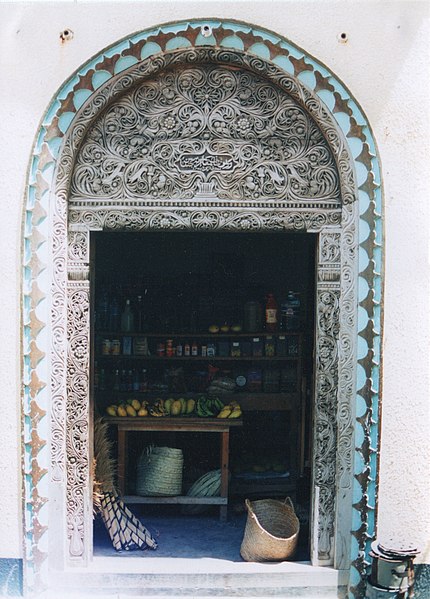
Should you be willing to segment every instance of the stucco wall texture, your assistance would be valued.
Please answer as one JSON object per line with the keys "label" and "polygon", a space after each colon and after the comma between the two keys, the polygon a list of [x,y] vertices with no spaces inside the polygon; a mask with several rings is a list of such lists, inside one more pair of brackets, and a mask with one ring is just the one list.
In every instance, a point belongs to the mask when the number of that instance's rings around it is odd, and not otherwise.
{"label": "stucco wall texture", "polygon": [[[385,194],[385,310],[383,356],[383,394],[378,519],[378,537],[420,544],[422,551],[418,561],[430,563],[430,469],[429,344],[429,292],[430,188],[428,184],[430,87],[429,80],[429,2],[364,0],[264,1],[170,2],[162,0],[155,2],[20,2],[0,4],[0,105],[2,141],[0,145],[0,195],[2,202],[0,246],[0,327],[3,342],[0,346],[0,371],[2,383],[2,423],[0,439],[0,478],[3,482],[0,497],[0,557],[22,557],[22,519],[20,437],[20,362],[21,234],[24,190],[29,157],[39,122],[56,90],[78,67],[103,48],[136,31],[174,20],[213,17],[236,19],[276,31],[321,61],[341,79],[362,107],[372,127],[380,153]],[[60,42],[60,31],[71,28],[75,37],[67,43]],[[347,35],[346,43],[339,42],[341,32]]]}

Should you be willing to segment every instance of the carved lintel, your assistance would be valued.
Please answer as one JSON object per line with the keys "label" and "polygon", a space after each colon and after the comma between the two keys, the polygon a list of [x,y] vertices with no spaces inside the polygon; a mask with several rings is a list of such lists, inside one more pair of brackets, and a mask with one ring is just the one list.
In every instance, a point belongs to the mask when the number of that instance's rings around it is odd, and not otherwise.
{"label": "carved lintel", "polygon": [[176,207],[170,208],[163,202],[157,207],[144,207],[131,209],[127,206],[111,209],[100,206],[96,209],[88,205],[80,209],[74,208],[68,213],[71,222],[85,222],[90,230],[132,231],[157,230],[163,229],[174,230],[204,230],[208,229],[225,230],[251,231],[266,230],[319,232],[321,228],[330,225],[339,225],[341,219],[340,210],[285,210],[281,209],[265,210],[239,206],[227,208],[218,206],[210,208],[199,206],[189,203],[180,208]]}

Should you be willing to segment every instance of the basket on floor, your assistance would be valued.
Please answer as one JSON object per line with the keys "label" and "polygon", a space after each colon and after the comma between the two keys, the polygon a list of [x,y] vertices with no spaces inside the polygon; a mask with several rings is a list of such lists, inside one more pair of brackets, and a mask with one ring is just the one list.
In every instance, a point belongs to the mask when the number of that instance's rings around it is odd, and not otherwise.
{"label": "basket on floor", "polygon": [[246,561],[282,561],[290,559],[294,554],[297,544],[300,525],[290,498],[286,497],[285,502],[271,499],[266,499],[254,501],[245,500],[248,513],[244,535],[240,551],[242,558]]}
{"label": "basket on floor", "polygon": [[162,447],[148,447],[142,453],[139,460],[137,469],[136,490],[137,494],[143,496],[170,496],[181,495],[182,489],[183,463],[183,454],[181,449]]}

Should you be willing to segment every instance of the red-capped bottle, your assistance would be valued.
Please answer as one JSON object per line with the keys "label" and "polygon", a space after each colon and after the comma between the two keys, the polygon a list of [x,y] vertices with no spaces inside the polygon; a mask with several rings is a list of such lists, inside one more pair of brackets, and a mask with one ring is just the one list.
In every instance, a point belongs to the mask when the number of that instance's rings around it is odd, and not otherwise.
{"label": "red-capped bottle", "polygon": [[278,327],[278,306],[275,298],[273,294],[269,293],[266,298],[265,311],[265,330],[268,332],[276,332]]}

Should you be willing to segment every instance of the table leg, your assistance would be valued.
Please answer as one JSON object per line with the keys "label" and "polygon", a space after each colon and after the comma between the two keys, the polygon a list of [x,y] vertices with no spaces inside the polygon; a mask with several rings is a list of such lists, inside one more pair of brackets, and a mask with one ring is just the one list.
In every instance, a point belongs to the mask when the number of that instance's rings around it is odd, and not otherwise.
{"label": "table leg", "polygon": [[126,445],[127,441],[127,432],[123,430],[118,430],[118,484],[120,495],[124,497],[126,489],[126,461],[127,449]]}
{"label": "table leg", "polygon": [[[229,461],[229,430],[221,433],[221,497],[228,497],[228,493]],[[227,505],[220,506],[220,520],[224,523],[227,519]]]}

